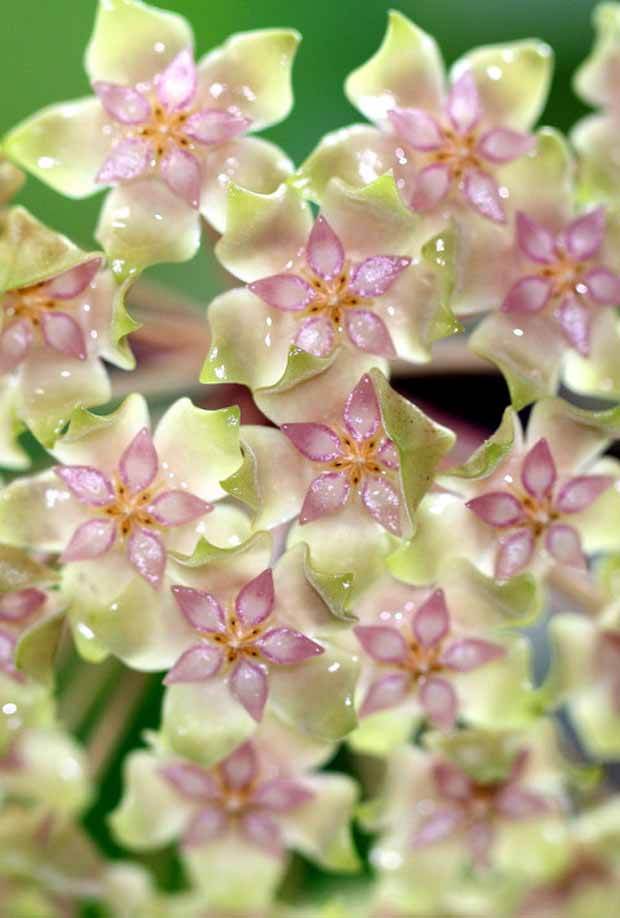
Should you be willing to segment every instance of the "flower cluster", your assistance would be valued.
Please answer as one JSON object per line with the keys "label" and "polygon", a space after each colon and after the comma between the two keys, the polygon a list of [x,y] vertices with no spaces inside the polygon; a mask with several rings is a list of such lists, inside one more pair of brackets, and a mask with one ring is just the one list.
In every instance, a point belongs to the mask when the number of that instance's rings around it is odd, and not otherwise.
{"label": "flower cluster", "polygon": [[[136,0],[101,0],[85,61],[93,97],[50,106],[8,132],[0,149],[0,464],[11,473],[0,489],[0,911],[6,915],[67,916],[93,900],[110,915],[255,918],[503,915],[517,917],[614,915],[620,884],[620,801],[602,785],[606,763],[620,758],[620,463],[608,453],[620,436],[620,230],[616,144],[620,115],[620,6],[606,3],[596,11],[597,44],[576,77],[579,94],[602,110],[577,124],[570,144],[556,130],[536,127],[551,81],[552,51],[540,41],[475,48],[446,73],[434,40],[395,11],[379,51],[347,79],[346,94],[369,122],[326,135],[298,170],[276,146],[252,135],[286,117],[292,104],[291,67],[299,35],[283,28],[242,33],[197,60],[186,20]],[[204,221],[218,238],[213,251],[233,283],[209,305],[202,383],[247,386],[259,423],[247,424],[225,395],[148,401],[117,380],[140,363],[139,327],[124,306],[149,266],[193,257]],[[442,339],[455,337],[502,372],[511,396],[498,430],[472,452],[390,383],[391,372],[441,359]],[[96,231],[100,251],[86,252],[12,202],[24,178],[20,167],[72,198],[107,190]],[[108,820],[113,840],[140,859],[108,862],[85,830],[98,812],[97,785],[124,735],[123,792]],[[342,901],[331,882],[320,895],[293,891],[304,871],[301,857],[334,875],[357,874]],[[176,890],[162,892],[142,856],[175,847],[184,875]],[[162,711],[158,723],[137,737],[154,700]],[[46,459],[30,469],[33,437]],[[580,408],[580,394],[606,401]]]}

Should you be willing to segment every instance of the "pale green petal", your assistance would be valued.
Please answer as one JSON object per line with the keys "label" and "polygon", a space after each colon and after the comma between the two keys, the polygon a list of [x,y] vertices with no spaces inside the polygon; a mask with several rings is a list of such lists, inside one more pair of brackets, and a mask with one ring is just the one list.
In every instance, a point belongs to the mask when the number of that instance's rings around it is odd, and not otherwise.
{"label": "pale green petal", "polygon": [[8,161],[2,158],[2,154],[0,152],[0,206],[5,205],[21,188],[25,180],[25,175]]}
{"label": "pale green petal", "polygon": [[514,211],[521,210],[531,217],[558,231],[574,216],[576,164],[574,156],[565,137],[558,131],[552,128],[542,128],[536,135],[536,146],[534,150],[502,168],[501,181],[510,189],[508,199]]}
{"label": "pale green petal", "polygon": [[51,687],[54,681],[58,650],[64,633],[65,620],[61,609],[54,609],[56,594],[52,594],[51,601],[45,611],[45,617],[41,620],[36,620],[20,635],[15,654],[16,666],[30,678]]}
{"label": "pale green petal", "polygon": [[584,746],[593,757],[605,760],[617,760],[620,755],[620,717],[610,702],[608,687],[600,683],[594,683],[575,696],[570,702],[569,711],[571,719]]}
{"label": "pale green petal", "polygon": [[288,844],[326,869],[341,872],[357,872],[361,866],[353,844],[350,825],[358,794],[358,788],[354,781],[346,775],[325,773],[304,779],[304,783],[315,795],[311,801],[283,819],[284,836]]}
{"label": "pale green petal", "polygon": [[416,727],[423,717],[422,713],[418,706],[412,705],[399,705],[399,706],[371,714],[361,719],[356,728],[347,736],[347,742],[354,751],[359,754],[380,757],[384,757],[397,748],[404,745],[411,740]]}
{"label": "pale green petal", "polygon": [[15,738],[19,737],[25,728],[52,727],[55,719],[54,702],[47,687],[30,681],[18,683],[11,677],[0,672],[0,757],[7,751]]}
{"label": "pale green petal", "polygon": [[131,278],[119,284],[110,270],[106,271],[97,277],[91,303],[93,332],[97,333],[99,353],[105,360],[125,370],[135,369],[135,361],[127,336],[141,327],[141,323],[133,319],[126,309],[125,298],[132,285]]}
{"label": "pale green petal", "polygon": [[549,636],[552,650],[551,661],[547,684],[547,689],[554,702],[559,702],[590,684],[595,678],[595,657],[596,645],[599,633],[594,623],[586,616],[568,613],[563,613],[552,618],[549,624]]}
{"label": "pale green petal", "polygon": [[[540,713],[537,707],[537,697],[533,691],[531,654],[529,642],[524,638],[503,640],[507,650],[506,656],[465,674],[455,674],[454,683],[460,703],[460,711],[468,722],[477,726],[501,730],[517,728],[528,728]],[[494,635],[486,633],[485,637],[493,639]]]}
{"label": "pale green petal", "polygon": [[483,479],[493,474],[499,465],[515,446],[519,447],[521,440],[521,429],[518,416],[512,407],[507,407],[504,412],[501,423],[495,432],[483,442],[483,444],[472,453],[465,463],[448,469],[446,476],[468,479]]}
{"label": "pale green petal", "polygon": [[585,511],[572,515],[571,521],[582,537],[583,546],[586,553],[591,554],[602,552],[616,552],[620,550],[620,461],[611,457],[605,456],[589,469],[589,473],[611,475],[615,480],[614,484],[600,495]]}
{"label": "pale green petal", "polygon": [[588,116],[577,122],[571,133],[571,139],[580,157],[579,168],[579,187],[581,199],[586,203],[599,200],[614,202],[617,198],[617,190],[620,179],[620,154],[617,143],[618,129],[617,118],[605,114]]}
{"label": "pale green petal", "polygon": [[48,471],[32,477],[17,479],[0,492],[0,541],[12,545],[52,552],[58,552],[64,549],[74,529],[86,518],[84,508],[80,507],[53,472]]}
{"label": "pale green petal", "polygon": [[501,629],[507,627],[520,627],[532,623],[539,615],[543,606],[543,598],[536,580],[530,573],[520,574],[507,581],[500,582],[481,573],[475,565],[464,559],[452,558],[442,567],[439,582],[445,593],[448,606],[455,625],[464,632],[474,632],[487,629]]}
{"label": "pale green petal", "polygon": [[586,359],[572,349],[566,352],[564,372],[564,381],[570,389],[581,394],[616,400],[620,400],[620,367],[617,356],[620,351],[620,324],[616,311],[611,309],[598,310],[592,325],[590,354]]}
{"label": "pale green petal", "polygon": [[251,914],[254,909],[270,908],[276,885],[279,881],[285,866],[284,860],[262,851],[259,846],[245,841],[239,833],[232,831],[208,845],[184,849],[182,855],[183,863],[191,880],[212,907],[224,909],[238,910],[238,914]]}
{"label": "pale green petal", "polygon": [[179,564],[174,568],[175,582],[181,582],[185,585],[211,592],[225,604],[235,597],[241,588],[269,566],[272,553],[272,541],[268,533],[258,532],[243,542],[234,546],[219,548],[204,541],[200,542],[191,557],[179,559]]}
{"label": "pale green petal", "polygon": [[579,96],[585,101],[595,106],[616,107],[618,100],[617,92],[618,88],[617,79],[618,67],[620,63],[620,8],[617,3],[604,2],[596,5],[592,18],[596,34],[595,40],[589,55],[581,65],[574,76],[574,87]]}
{"label": "pale green petal", "polygon": [[19,445],[18,438],[25,428],[19,418],[17,410],[18,382],[15,376],[8,375],[0,380],[0,465],[4,467],[17,470],[26,469],[30,464],[30,458],[26,451]]}
{"label": "pale green petal", "polygon": [[543,399],[534,406],[528,423],[527,436],[527,444],[533,445],[542,437],[546,437],[551,445],[555,462],[560,474],[574,473],[583,470],[591,471],[591,462],[611,444],[620,434],[620,409],[616,407],[598,411],[590,411],[579,408],[562,399]]}
{"label": "pale green petal", "polygon": [[[515,876],[532,883],[554,878],[567,864],[570,854],[570,840],[566,820],[560,815],[554,815],[521,820],[502,820],[493,848],[493,861],[500,870],[509,871]],[[515,859],[515,852],[519,852],[519,856]]]}
{"label": "pale green petal", "polygon": [[30,556],[28,552],[6,545],[0,545],[0,592],[19,590],[34,585],[47,585],[54,584],[59,579],[56,571]]}

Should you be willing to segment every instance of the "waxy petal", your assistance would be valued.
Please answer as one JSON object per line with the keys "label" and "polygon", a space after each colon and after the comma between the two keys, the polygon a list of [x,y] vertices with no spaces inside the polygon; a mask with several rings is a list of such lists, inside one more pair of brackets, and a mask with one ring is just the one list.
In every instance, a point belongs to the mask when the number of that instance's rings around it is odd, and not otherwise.
{"label": "waxy petal", "polygon": [[288,812],[297,808],[312,800],[315,795],[310,789],[295,781],[282,779],[274,779],[259,786],[252,799],[252,804],[277,812]]}
{"label": "waxy petal", "polygon": [[590,296],[596,303],[606,306],[615,306],[620,305],[620,276],[606,268],[601,267],[592,269],[583,277],[583,281],[586,285]]}
{"label": "waxy petal", "polygon": [[144,427],[136,435],[123,452],[119,461],[119,470],[122,480],[132,494],[136,494],[148,487],[153,481],[158,471],[158,459],[151,435],[148,429]]}
{"label": "waxy petal", "polygon": [[559,523],[555,523],[548,529],[545,540],[545,544],[548,551],[559,563],[583,569],[587,566],[581,545],[581,539],[577,530],[571,526]]}
{"label": "waxy petal", "polygon": [[220,806],[212,805],[201,808],[200,812],[192,819],[182,838],[182,845],[189,847],[193,847],[207,844],[222,835],[228,826],[229,818],[225,811]]}
{"label": "waxy petal", "polygon": [[507,580],[523,570],[529,563],[534,552],[535,540],[530,528],[521,528],[512,533],[507,535],[500,540],[495,562],[495,577],[500,580]]}
{"label": "waxy petal", "polygon": [[481,170],[471,169],[466,173],[463,183],[464,194],[473,208],[484,217],[498,223],[504,223],[506,218],[502,201],[497,183],[491,175]]}
{"label": "waxy petal", "polygon": [[114,489],[108,478],[96,468],[89,466],[58,466],[54,468],[55,474],[64,482],[74,496],[81,502],[91,506],[104,506],[114,499]]}
{"label": "waxy petal", "polygon": [[294,343],[303,350],[317,357],[326,357],[331,353],[335,344],[336,334],[332,321],[326,316],[319,316],[306,319],[300,327],[294,339]]}
{"label": "waxy petal", "polygon": [[571,479],[562,486],[554,502],[554,509],[562,513],[577,513],[589,507],[600,495],[614,484],[614,478],[606,475],[588,475],[586,476],[578,476]]}
{"label": "waxy petal", "polygon": [[236,666],[229,679],[230,689],[233,695],[255,721],[260,722],[268,695],[268,682],[264,669],[243,659]]}
{"label": "waxy petal", "polygon": [[93,281],[102,264],[102,258],[93,258],[46,281],[39,289],[53,299],[70,300],[76,297],[85,290],[88,285]]}
{"label": "waxy petal", "polygon": [[460,801],[466,800],[470,797],[472,790],[472,783],[468,776],[457,766],[449,762],[440,761],[433,765],[432,772],[434,782],[440,795],[449,799]]}
{"label": "waxy petal", "polygon": [[522,212],[518,212],[516,216],[516,229],[517,243],[522,253],[535,262],[546,264],[553,262],[555,258],[555,238],[553,233],[542,225]]}
{"label": "waxy petal", "polygon": [[218,769],[228,789],[235,790],[240,790],[249,786],[256,781],[259,770],[258,759],[255,748],[250,742],[245,742],[219,764]]}
{"label": "waxy petal", "polygon": [[303,311],[314,297],[314,291],[310,284],[298,275],[292,274],[280,274],[254,281],[248,288],[270,306],[283,311]]}
{"label": "waxy petal", "polygon": [[537,142],[533,135],[504,128],[496,128],[487,132],[480,138],[477,148],[479,153],[486,159],[496,163],[506,163],[518,158],[533,150]]}
{"label": "waxy petal", "polygon": [[182,614],[192,627],[205,632],[220,632],[224,630],[226,625],[225,614],[218,600],[212,595],[206,592],[186,587],[176,585],[171,588],[176,602]]}
{"label": "waxy petal", "polygon": [[461,134],[465,134],[475,126],[482,114],[480,100],[475,80],[471,72],[466,71],[452,84],[445,105],[445,109],[455,129]]}
{"label": "waxy petal", "polygon": [[419,644],[424,647],[437,646],[450,630],[450,617],[443,590],[439,589],[432,593],[413,614],[411,624],[412,631]]}
{"label": "waxy petal", "polygon": [[311,483],[304,499],[299,518],[301,524],[308,523],[319,518],[336,512],[345,504],[350,492],[350,486],[346,474],[335,472],[331,473],[325,473],[314,479]]}
{"label": "waxy petal", "polygon": [[193,154],[172,144],[162,160],[160,166],[161,175],[164,181],[171,191],[182,199],[190,206],[195,209],[199,208],[200,203],[202,175],[200,163]]}
{"label": "waxy petal", "polygon": [[199,518],[213,509],[211,505],[192,494],[182,490],[172,490],[160,493],[147,508],[149,513],[163,526],[172,527],[182,525]]}
{"label": "waxy petal", "polygon": [[419,691],[419,701],[426,715],[431,722],[440,729],[447,730],[452,728],[456,720],[458,705],[456,694],[451,685],[444,679],[436,677],[431,677],[422,684]]}
{"label": "waxy petal", "polygon": [[96,184],[114,184],[131,180],[143,174],[149,165],[153,152],[151,142],[144,138],[122,138],[115,143],[96,176]]}
{"label": "waxy petal", "polygon": [[43,337],[48,346],[65,355],[80,360],[86,359],[87,354],[86,343],[83,331],[77,321],[71,316],[63,312],[50,312],[46,311],[42,314],[41,322]]}
{"label": "waxy petal", "polygon": [[173,111],[183,109],[190,103],[196,91],[197,77],[192,52],[185,48],[177,54],[164,71],[157,75],[155,80],[157,96],[164,107],[169,111]]}
{"label": "waxy petal", "polygon": [[363,701],[359,713],[361,717],[365,717],[375,712],[396,706],[406,698],[410,691],[412,683],[409,675],[402,673],[394,673],[380,678],[371,684]]}
{"label": "waxy petal", "polygon": [[395,469],[399,468],[400,462],[398,451],[394,442],[389,439],[385,439],[376,453],[377,458],[381,461],[382,464],[391,469]]}
{"label": "waxy petal", "polygon": [[554,314],[560,325],[563,335],[570,345],[580,354],[585,357],[589,356],[590,348],[591,327],[592,319],[591,310],[576,297],[568,295],[562,302]]}
{"label": "waxy petal", "polygon": [[311,461],[322,462],[327,462],[342,456],[340,438],[331,428],[324,424],[306,423],[282,424],[281,430],[290,440],[298,451]]}
{"label": "waxy petal", "polygon": [[278,824],[269,816],[265,813],[250,810],[242,815],[240,821],[241,831],[248,841],[258,846],[263,850],[275,855],[279,855],[282,849],[281,833]]}
{"label": "waxy petal", "polygon": [[0,595],[0,621],[20,622],[25,620],[31,616],[43,606],[47,599],[46,593],[36,588],[26,588],[21,590],[11,591]]}
{"label": "waxy petal", "polygon": [[486,493],[467,502],[466,506],[485,523],[496,528],[501,528],[514,525],[523,519],[523,512],[521,504],[517,498],[504,491]]}
{"label": "waxy petal", "polygon": [[152,586],[156,589],[160,587],[166,564],[167,555],[165,547],[159,535],[142,527],[135,527],[129,539],[127,549],[127,555],[130,562],[140,575]]}
{"label": "waxy petal", "polygon": [[515,786],[508,786],[499,796],[497,800],[498,811],[507,819],[526,819],[542,815],[549,812],[549,804],[541,794],[527,789]]}
{"label": "waxy petal", "polygon": [[420,151],[429,151],[437,149],[443,142],[443,136],[440,126],[434,117],[424,110],[418,109],[394,109],[387,114],[396,134],[412,147]]}
{"label": "waxy petal", "polygon": [[348,433],[357,441],[362,441],[374,436],[377,432],[381,423],[381,416],[377,397],[374,386],[369,375],[365,374],[348,396],[344,407],[343,418]]}
{"label": "waxy petal", "polygon": [[557,474],[555,463],[548,442],[545,438],[541,438],[528,452],[523,461],[521,472],[521,482],[530,495],[538,499],[550,496],[556,481]]}
{"label": "waxy petal", "polygon": [[205,643],[191,647],[181,655],[164,679],[164,685],[172,685],[176,683],[182,683],[201,682],[211,678],[217,673],[223,663],[223,655],[219,649]]}
{"label": "waxy petal", "polygon": [[441,657],[442,664],[459,672],[468,672],[505,655],[505,649],[499,645],[479,639],[463,639],[455,642],[446,648]]}
{"label": "waxy petal", "polygon": [[26,357],[32,342],[32,333],[30,325],[26,320],[12,322],[5,328],[0,336],[0,373],[5,374],[16,368]]}
{"label": "waxy petal", "polygon": [[513,284],[503,301],[501,308],[503,312],[531,314],[542,310],[548,302],[553,290],[552,280],[533,275],[522,278]]}
{"label": "waxy petal", "polygon": [[398,490],[388,479],[380,475],[367,476],[364,482],[361,493],[362,502],[372,517],[382,526],[390,532],[397,536],[401,534],[400,508],[401,500]]}
{"label": "waxy petal", "polygon": [[412,839],[412,845],[414,848],[426,846],[441,841],[450,836],[459,828],[462,822],[463,818],[461,811],[456,807],[439,810],[434,813],[423,822],[414,835]]}
{"label": "waxy petal", "polygon": [[191,800],[203,800],[217,796],[217,785],[212,776],[204,769],[198,765],[187,763],[176,763],[162,767],[160,773],[181,795]]}
{"label": "waxy petal", "polygon": [[251,124],[251,119],[242,116],[225,110],[205,108],[193,113],[183,125],[183,133],[202,144],[213,144],[222,143],[233,139],[246,132]]}
{"label": "waxy petal", "polygon": [[151,106],[147,98],[134,88],[103,81],[94,81],[92,87],[107,113],[118,122],[125,124],[140,124],[149,120],[151,113]]}
{"label": "waxy petal", "polygon": [[278,628],[270,630],[256,642],[265,658],[276,664],[291,665],[299,663],[324,653],[323,647],[300,632],[290,628]]}
{"label": "waxy petal", "polygon": [[273,577],[271,569],[267,569],[242,587],[235,601],[235,609],[244,627],[253,627],[265,621],[272,613],[275,598],[274,591]]}
{"label": "waxy petal", "polygon": [[345,254],[341,241],[323,216],[319,215],[315,221],[306,245],[306,254],[307,262],[314,272],[324,279],[328,280],[339,274],[344,265]]}
{"label": "waxy petal", "polygon": [[412,208],[417,211],[424,212],[433,210],[446,196],[450,188],[452,179],[449,166],[439,163],[425,167],[415,176],[415,186],[410,202]]}
{"label": "waxy petal", "polygon": [[3,673],[13,679],[20,681],[24,681],[25,676],[17,668],[14,660],[16,643],[17,643],[15,636],[3,630],[0,630],[0,674]]}
{"label": "waxy petal", "polygon": [[113,520],[93,519],[82,524],[76,529],[69,543],[60,557],[62,563],[87,560],[101,556],[109,550],[116,538],[116,526]]}
{"label": "waxy petal", "polygon": [[396,351],[389,332],[383,320],[371,311],[365,310],[350,309],[345,312],[345,326],[351,342],[359,349],[365,352],[390,358],[396,356]]}
{"label": "waxy petal", "polygon": [[566,247],[569,254],[574,260],[586,260],[596,255],[603,243],[605,234],[605,211],[603,207],[598,207],[584,215],[577,218],[569,224],[564,235]]}
{"label": "waxy petal", "polygon": [[409,653],[408,645],[401,633],[395,628],[387,626],[357,626],[353,630],[360,643],[368,655],[374,660],[381,663],[403,663],[408,659]]}
{"label": "waxy petal", "polygon": [[375,255],[364,260],[354,269],[349,287],[364,297],[379,297],[386,293],[396,279],[411,263],[411,258],[407,257],[383,255]]}

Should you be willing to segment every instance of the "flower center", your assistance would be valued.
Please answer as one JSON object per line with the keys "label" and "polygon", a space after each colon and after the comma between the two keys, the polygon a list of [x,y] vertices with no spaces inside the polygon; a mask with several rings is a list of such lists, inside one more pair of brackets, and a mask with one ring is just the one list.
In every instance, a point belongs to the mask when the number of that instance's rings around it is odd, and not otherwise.
{"label": "flower center", "polygon": [[342,455],[328,464],[330,467],[341,472],[346,472],[351,484],[356,487],[360,484],[366,474],[382,474],[388,470],[377,456],[376,452],[382,439],[377,435],[362,441],[357,441],[345,434],[344,434],[340,436]]}
{"label": "flower center", "polygon": [[203,635],[207,640],[216,644],[224,650],[225,658],[228,663],[233,663],[240,657],[244,656],[254,659],[262,658],[260,648],[256,646],[256,641],[263,631],[266,623],[262,622],[249,628],[243,626],[235,612],[229,610],[227,615],[226,630]]}
{"label": "flower center", "polygon": [[190,111],[167,112],[161,104],[155,102],[151,107],[151,119],[132,133],[136,136],[152,141],[154,149],[154,155],[158,159],[164,156],[171,144],[188,150],[193,148],[193,142],[184,132],[184,125],[190,115]]}
{"label": "flower center", "polygon": [[343,327],[343,316],[346,309],[357,308],[361,305],[367,306],[372,304],[372,300],[361,296],[350,288],[349,269],[345,266],[338,276],[329,280],[324,279],[308,270],[302,271],[305,278],[312,287],[314,292],[314,297],[305,310],[300,314],[300,318],[310,316],[323,315],[331,321],[336,331],[341,332]]}
{"label": "flower center", "polygon": [[58,305],[58,301],[41,292],[44,282],[11,291],[2,299],[2,308],[8,321],[17,320],[28,321],[30,325],[36,328],[40,326],[42,313],[54,310]]}
{"label": "flower center", "polygon": [[134,526],[149,528],[161,528],[159,524],[150,513],[148,508],[159,489],[158,485],[152,485],[143,491],[133,494],[121,480],[115,478],[114,483],[115,496],[114,500],[101,509],[102,514],[117,521],[120,537],[125,538],[129,536]]}
{"label": "flower center", "polygon": [[575,262],[566,255],[560,255],[553,264],[542,267],[538,273],[541,278],[552,283],[552,290],[550,301],[564,298],[567,294],[576,294],[580,296],[588,295],[588,289],[582,278],[588,267],[587,262]]}
{"label": "flower center", "polygon": [[471,131],[463,135],[445,126],[442,130],[444,141],[443,147],[429,154],[431,162],[438,163],[449,166],[453,180],[459,181],[467,170],[481,168],[481,162],[476,152],[478,141],[477,132]]}

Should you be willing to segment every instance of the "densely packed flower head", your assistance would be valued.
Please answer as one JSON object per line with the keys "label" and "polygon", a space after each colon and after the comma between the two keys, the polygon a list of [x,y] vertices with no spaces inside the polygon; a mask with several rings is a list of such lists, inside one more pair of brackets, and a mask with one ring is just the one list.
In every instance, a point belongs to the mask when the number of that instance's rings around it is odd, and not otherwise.
{"label": "densely packed flower head", "polygon": [[[575,125],[570,140],[538,123],[552,78],[552,49],[536,39],[474,48],[446,72],[436,41],[398,11],[390,13],[384,42],[345,82],[346,95],[368,121],[325,135],[297,170],[282,150],[253,134],[284,119],[292,106],[291,69],[299,35],[277,28],[237,34],[201,57],[186,19],[137,0],[100,0],[85,60],[92,97],[51,105],[8,131],[0,147],[0,462],[7,473],[0,489],[0,913],[28,918],[78,915],[86,903],[120,918],[488,918],[615,918],[620,887],[620,805],[610,764],[620,760],[620,465],[612,453],[620,437],[620,210],[617,144],[620,126],[620,4],[604,3],[595,10],[596,40],[574,83],[579,95],[598,110]],[[439,371],[476,355],[503,375],[511,401],[490,437],[460,437],[404,395],[399,372]],[[212,228],[205,241],[232,282],[208,307],[200,381],[189,377],[175,336],[157,331],[190,320],[140,277],[153,264],[188,261],[198,249],[203,222]],[[103,192],[96,251],[86,251],[12,201],[25,179],[24,170],[74,199]],[[89,832],[108,806],[110,839],[127,859],[108,861]],[[163,339],[165,357],[147,374],[149,347]],[[243,412],[229,397],[246,387]],[[139,303],[142,329],[124,304]]]}

